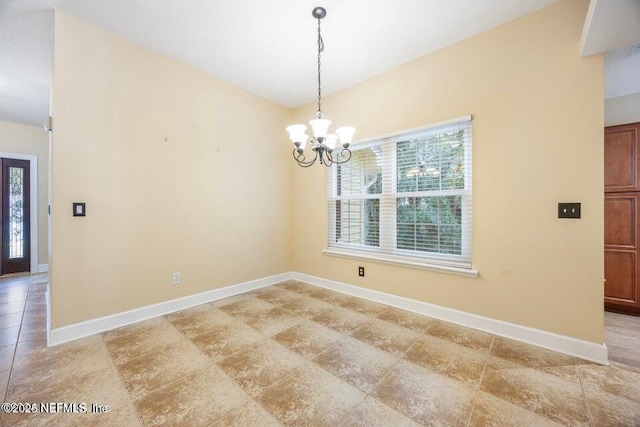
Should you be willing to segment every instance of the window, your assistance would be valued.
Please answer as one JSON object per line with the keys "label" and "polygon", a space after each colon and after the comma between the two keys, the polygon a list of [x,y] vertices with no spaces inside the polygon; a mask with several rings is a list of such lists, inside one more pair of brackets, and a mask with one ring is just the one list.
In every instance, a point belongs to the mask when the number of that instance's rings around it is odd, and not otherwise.
{"label": "window", "polygon": [[329,252],[416,264],[471,269],[471,142],[471,116],[382,138],[352,146],[352,158],[348,163],[331,168],[328,175],[329,237]]}

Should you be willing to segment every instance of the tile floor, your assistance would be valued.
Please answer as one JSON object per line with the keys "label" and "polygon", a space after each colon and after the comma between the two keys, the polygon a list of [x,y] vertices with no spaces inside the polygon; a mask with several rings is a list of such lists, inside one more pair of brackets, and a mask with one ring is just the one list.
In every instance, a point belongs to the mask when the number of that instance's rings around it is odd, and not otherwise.
{"label": "tile floor", "polygon": [[301,283],[290,281],[46,349],[44,340],[46,275],[0,280],[0,391],[7,402],[85,402],[111,406],[108,413],[74,414],[1,415],[1,425],[214,426],[276,426],[280,425],[387,426],[447,425],[456,426],[545,426],[549,425],[640,426],[640,369],[616,363],[605,367],[524,344]]}
{"label": "tile floor", "polygon": [[640,368],[640,316],[632,316],[609,312],[605,312],[605,342],[609,351],[609,359],[615,361]]}

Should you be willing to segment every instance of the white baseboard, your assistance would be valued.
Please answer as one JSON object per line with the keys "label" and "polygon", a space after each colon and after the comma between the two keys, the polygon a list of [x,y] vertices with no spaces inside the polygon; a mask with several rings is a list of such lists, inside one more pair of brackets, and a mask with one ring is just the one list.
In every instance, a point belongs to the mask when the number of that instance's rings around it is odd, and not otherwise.
{"label": "white baseboard", "polygon": [[53,346],[109,330],[195,306],[220,299],[243,293],[291,279],[294,273],[285,273],[238,284],[176,299],[123,312],[78,323],[54,329],[48,330],[48,345]]}
{"label": "white baseboard", "polygon": [[41,273],[48,272],[48,264],[38,264],[36,271],[33,273]]}
{"label": "white baseboard", "polygon": [[403,309],[409,311],[512,339],[605,365],[608,365],[608,351],[605,344],[598,344],[533,328],[494,319],[432,304],[364,288],[300,273],[293,273],[291,278],[307,283],[354,296]]}
{"label": "white baseboard", "polygon": [[[594,343],[533,328],[494,319],[432,304],[313,276],[294,272],[289,272],[180,298],[59,328],[48,330],[48,345],[52,346],[170,313],[274,284],[291,279],[299,280],[314,285],[446,321],[552,350],[604,365],[608,364],[608,353],[606,345]],[[51,312],[48,307],[48,320]]]}

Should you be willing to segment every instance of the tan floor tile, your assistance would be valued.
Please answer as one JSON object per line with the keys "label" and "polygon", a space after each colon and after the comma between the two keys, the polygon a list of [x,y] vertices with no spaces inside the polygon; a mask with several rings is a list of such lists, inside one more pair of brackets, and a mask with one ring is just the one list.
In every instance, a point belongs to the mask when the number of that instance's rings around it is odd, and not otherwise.
{"label": "tan floor tile", "polygon": [[276,285],[277,287],[291,291],[300,293],[304,293],[316,288],[315,286],[305,283],[298,281],[292,280],[288,280],[290,281],[283,282]]}
{"label": "tan floor tile", "polygon": [[101,405],[108,405],[112,408],[124,406],[131,403],[130,397],[122,383],[115,367],[111,365],[97,371],[89,372],[77,377],[72,381],[62,383],[55,387],[51,387],[40,390],[36,390],[28,396],[28,401],[41,402],[84,402],[89,405],[93,403]]}
{"label": "tan floor tile", "polygon": [[243,404],[243,405],[229,411],[221,418],[212,423],[210,427],[247,427],[251,426],[262,427],[277,427],[282,425],[251,398]]}
{"label": "tan floor tile", "polygon": [[190,342],[181,342],[159,348],[154,351],[134,359],[130,359],[117,367],[121,378],[135,401],[145,395],[185,376],[209,366],[212,362]]}
{"label": "tan floor tile", "polygon": [[31,312],[45,312],[46,314],[46,302],[44,298],[33,299],[31,298],[29,299],[28,299],[25,306],[25,310]]}
{"label": "tan floor tile", "polygon": [[365,394],[314,365],[310,363],[297,369],[292,373],[266,390],[256,398],[264,408],[283,424],[289,425],[330,426],[338,424],[348,412],[365,398]]}
{"label": "tan floor tile", "polygon": [[110,408],[109,412],[101,413],[91,413],[91,403],[87,402],[87,413],[66,413],[62,412],[54,413],[41,413],[29,415],[13,415],[2,420],[8,425],[15,426],[43,427],[47,426],[66,427],[83,427],[90,426],[94,427],[102,426],[106,427],[121,426],[131,427],[140,426],[136,413],[131,404],[115,408]]}
{"label": "tan floor tile", "polygon": [[[554,375],[559,377],[576,383],[580,383],[580,378],[577,369],[575,365],[562,365],[560,366],[548,366],[536,368],[537,370]],[[520,365],[514,362],[510,361],[491,355],[489,355],[485,370],[496,370],[519,369],[527,368],[527,366]]]}
{"label": "tan floor tile", "polygon": [[254,396],[260,393],[266,388],[303,364],[308,363],[305,359],[270,339],[266,339],[250,346],[218,363],[218,365],[250,394]]}
{"label": "tan floor tile", "polygon": [[13,327],[9,327],[0,329],[0,347],[12,345],[16,345],[19,331],[19,326],[15,326]]}
{"label": "tan floor tile", "polygon": [[427,331],[427,334],[459,344],[477,350],[489,350],[493,336],[490,334],[480,331],[446,322],[440,321],[434,321]]}
{"label": "tan floor tile", "polygon": [[258,312],[257,314],[250,319],[246,320],[246,323],[267,336],[271,336],[289,328],[304,321],[304,317],[299,316],[291,312],[284,310],[279,307],[278,307]]}
{"label": "tan floor tile", "polygon": [[619,427],[636,426],[640,426],[640,396],[635,396],[634,401],[605,391],[594,391],[593,389],[585,388],[585,395],[593,421],[595,426],[614,426]]}
{"label": "tan floor tile", "polygon": [[159,389],[135,401],[135,406],[142,422],[146,426],[172,425],[209,426],[228,411],[241,405],[250,397],[219,368],[212,364],[204,369],[197,371]]}
{"label": "tan floor tile", "polygon": [[18,342],[29,341],[37,342],[46,346],[47,338],[46,328],[39,325],[29,324],[22,324],[21,328],[19,333]]}
{"label": "tan floor tile", "polygon": [[234,323],[236,319],[217,308],[210,306],[206,306],[206,309],[175,320],[170,320],[174,327],[180,331],[184,335],[188,338],[192,338],[203,333],[208,332],[225,324]]}
{"label": "tan floor tile", "polygon": [[[640,367],[617,362],[615,361],[611,361],[611,359],[609,362],[609,366],[611,366],[628,371],[636,373],[640,373]],[[582,364],[590,364],[590,362],[586,362],[584,360]]]}
{"label": "tan floor tile", "polygon": [[541,348],[524,343],[501,337],[495,337],[494,341],[491,348],[491,355],[520,365],[525,367],[538,368],[574,365],[581,362],[577,358]]}
{"label": "tan floor tile", "polygon": [[383,404],[369,396],[354,409],[350,412],[349,417],[340,425],[343,427],[386,427],[390,426],[399,427],[419,427],[420,425],[398,412]]}
{"label": "tan floor tile", "polygon": [[242,293],[237,295],[236,295],[216,300],[209,303],[208,304],[216,308],[220,308],[226,305],[237,302],[241,301],[250,297],[250,295],[246,293]]}
{"label": "tan floor tile", "polygon": [[608,353],[609,361],[613,361],[640,368],[640,351],[621,348],[613,346],[608,346]]}
{"label": "tan floor tile", "polygon": [[431,370],[442,374],[448,377],[465,383],[470,386],[477,386],[479,382],[484,366],[488,356],[487,352],[475,350],[437,338],[429,336],[425,336],[417,341],[409,350],[405,355],[404,359]]}
{"label": "tan floor tile", "polygon": [[388,307],[378,315],[379,319],[410,329],[420,333],[425,333],[427,330],[435,320],[432,318],[393,307]]}
{"label": "tan floor tile", "polygon": [[327,328],[312,321],[306,321],[271,337],[276,341],[293,351],[308,359],[312,359],[320,353],[343,338],[343,335],[331,329]]}
{"label": "tan floor tile", "polygon": [[333,305],[307,296],[301,296],[299,299],[288,302],[280,306],[280,308],[306,318],[312,317],[333,307]]}
{"label": "tan floor tile", "polygon": [[28,396],[40,391],[55,389],[78,380],[86,375],[100,371],[112,366],[112,362],[99,336],[94,335],[89,337],[45,349],[27,363],[13,368],[9,388],[8,396],[14,401],[23,401]]}
{"label": "tan floor tile", "polygon": [[624,328],[637,329],[640,325],[640,317],[610,312],[606,312],[604,313],[606,329],[610,329],[620,327]]}
{"label": "tan floor tile", "polygon": [[360,327],[352,333],[353,337],[393,354],[401,357],[405,352],[416,340],[421,335],[414,331],[400,326],[377,319],[373,319]]}
{"label": "tan floor tile", "polygon": [[371,395],[383,403],[424,425],[465,425],[470,414],[476,390],[461,383],[434,372],[405,361],[401,360],[383,378],[373,391]]}
{"label": "tan floor tile", "polygon": [[39,289],[39,290],[32,287],[29,292],[28,296],[27,297],[27,303],[46,303],[47,299],[47,289],[45,288]]}
{"label": "tan floor tile", "polygon": [[225,323],[210,331],[190,339],[198,348],[215,362],[219,361],[235,353],[252,344],[265,339],[264,335],[240,321],[237,320],[231,323]]}
{"label": "tan floor tile", "polygon": [[366,322],[373,319],[372,318],[341,307],[334,307],[313,317],[311,320],[324,326],[342,333],[350,333],[352,332]]}
{"label": "tan floor tile", "polygon": [[135,427],[141,425],[132,404],[128,404],[111,410],[107,413],[95,413],[87,414],[85,419],[79,418],[77,425],[79,427],[84,427],[89,426],[96,427],[100,426],[107,427],[120,426]]}
{"label": "tan floor tile", "polygon": [[37,309],[33,310],[25,310],[22,322],[24,324],[46,325],[47,315],[45,310],[41,309]]}
{"label": "tan floor tile", "polygon": [[28,286],[21,287],[16,287],[5,289],[0,288],[0,303],[8,303],[24,301],[27,299],[28,293]]}
{"label": "tan floor tile", "polygon": [[39,319],[29,321],[23,320],[22,327],[27,327],[32,328],[35,330],[46,330],[47,325],[46,321],[46,317],[41,317],[43,318],[37,318]]}
{"label": "tan floor tile", "polygon": [[535,369],[523,368],[524,369],[500,370],[485,370],[481,385],[481,390],[559,423],[569,425],[588,425],[589,419],[580,384]]}
{"label": "tan floor tile", "polygon": [[246,297],[246,298],[230,304],[219,307],[224,312],[240,320],[247,322],[252,319],[256,318],[261,312],[275,308],[276,306],[260,299],[252,297]]}
{"label": "tan floor tile", "polygon": [[493,426],[498,427],[507,426],[530,427],[553,427],[562,425],[553,421],[487,393],[481,391],[477,397],[469,426]]}
{"label": "tan floor tile", "polygon": [[100,334],[105,343],[109,341],[131,335],[139,335],[155,327],[169,324],[163,317],[155,317],[150,319],[130,324],[129,325],[113,329],[106,331]]}
{"label": "tan floor tile", "polygon": [[204,313],[207,313],[214,309],[217,309],[217,306],[212,305],[215,303],[205,303],[207,304],[202,304],[191,307],[181,310],[170,313],[163,316],[162,317],[171,323],[184,319],[192,317],[196,318]]}
{"label": "tan floor tile", "polygon": [[247,294],[265,301],[277,306],[300,299],[302,297],[299,293],[288,290],[280,287],[274,286],[271,286],[263,288],[251,292]]}
{"label": "tan floor tile", "polygon": [[19,340],[16,349],[14,360],[14,367],[26,364],[43,356],[43,354],[49,351],[46,344],[46,341],[38,340],[31,340],[23,341]]}
{"label": "tan floor tile", "polygon": [[0,372],[5,371],[10,369],[13,362],[14,353],[16,348],[15,344],[7,346],[0,347]]}
{"label": "tan floor tile", "polygon": [[305,295],[309,296],[327,303],[334,305],[340,305],[351,301],[353,297],[349,295],[327,289],[318,287],[312,287],[304,292]]}
{"label": "tan floor tile", "polygon": [[5,397],[7,389],[7,387],[9,379],[10,371],[6,370],[8,371],[4,371],[0,372],[0,399],[1,403],[6,401]]}
{"label": "tan floor tile", "polygon": [[0,316],[0,329],[5,328],[20,326],[20,325],[22,321],[22,313],[11,313],[13,314],[1,315]]}
{"label": "tan floor tile", "polygon": [[389,306],[371,301],[355,297],[351,297],[351,298],[344,302],[340,304],[343,307],[360,313],[366,315],[376,317],[383,313]]}
{"label": "tan floor tile", "polygon": [[133,325],[103,333],[103,338],[106,346],[111,356],[116,364],[121,364],[127,361],[154,351],[171,344],[180,342],[185,340],[184,336],[172,325],[164,319],[160,317]]}
{"label": "tan floor tile", "polygon": [[366,393],[370,392],[382,377],[398,359],[398,357],[350,337],[345,337],[327,350],[319,355],[314,361],[318,365]]}
{"label": "tan floor tile", "polygon": [[0,314],[4,315],[14,313],[21,313],[24,311],[25,305],[25,301],[16,301],[18,302],[0,303]]}
{"label": "tan floor tile", "polygon": [[640,335],[634,334],[634,330],[630,328],[614,328],[616,329],[605,330],[604,338],[606,343],[607,343],[607,347],[613,346],[614,347],[627,348],[629,349],[640,350]]}
{"label": "tan floor tile", "polygon": [[591,364],[589,365],[579,365],[578,367],[585,392],[590,392],[595,393],[606,392],[638,402],[640,408],[640,372],[635,372],[617,365],[603,366]]}

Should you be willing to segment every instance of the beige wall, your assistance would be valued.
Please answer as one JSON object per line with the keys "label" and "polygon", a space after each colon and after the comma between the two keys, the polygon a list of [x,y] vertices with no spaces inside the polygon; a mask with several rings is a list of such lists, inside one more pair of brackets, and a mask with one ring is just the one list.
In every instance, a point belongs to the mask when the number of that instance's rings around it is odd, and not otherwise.
{"label": "beige wall", "polygon": [[[279,273],[290,271],[289,182],[291,160],[283,129],[290,120],[291,111],[159,55],[115,37],[57,11],[55,21],[53,104],[54,126],[52,156],[52,328],[58,328],[73,323]],[[87,217],[74,219],[71,214],[72,201],[87,203]],[[176,287],[171,284],[172,272],[181,272],[183,282]]]}
{"label": "beige wall", "polygon": [[[293,267],[297,271],[599,343],[603,341],[603,57],[579,58],[578,46],[588,3],[581,0],[567,0],[412,62],[323,99],[323,111],[337,125],[353,125],[358,129],[357,138],[366,138],[467,115],[473,113],[473,267],[481,273],[476,279],[441,273],[327,256],[320,253],[326,246],[326,172],[320,167],[303,169],[293,166]],[[582,220],[557,219],[557,202],[577,201],[582,203]],[[311,104],[295,110],[296,122],[311,119],[315,105]],[[357,265],[366,266],[366,278],[357,278]]]}
{"label": "beige wall", "polygon": [[31,155],[37,157],[38,167],[38,243],[37,254],[38,264],[48,264],[48,218],[47,214],[48,200],[48,180],[49,166],[48,162],[49,142],[49,136],[42,127],[38,127],[9,122],[4,122],[0,121],[0,152],[7,153]]}

